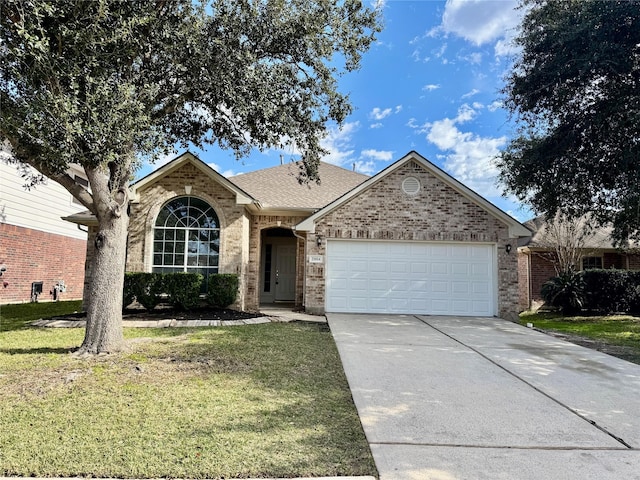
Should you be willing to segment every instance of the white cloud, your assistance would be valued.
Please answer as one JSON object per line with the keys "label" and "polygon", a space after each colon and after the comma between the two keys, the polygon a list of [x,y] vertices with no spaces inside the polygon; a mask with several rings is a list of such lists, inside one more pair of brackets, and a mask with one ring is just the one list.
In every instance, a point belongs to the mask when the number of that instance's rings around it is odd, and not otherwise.
{"label": "white cloud", "polygon": [[453,33],[479,46],[485,44],[502,39],[509,35],[508,32],[514,29],[519,23],[522,12],[516,9],[519,1],[515,0],[488,1],[484,0],[447,0],[442,20],[441,29],[446,33]]}
{"label": "white cloud", "polygon": [[392,109],[388,108],[382,109],[378,107],[373,108],[373,109],[369,115],[371,119],[372,118],[376,120],[381,120],[383,119],[392,113]]}
{"label": "white cloud", "polygon": [[499,154],[500,148],[506,144],[507,140],[506,136],[498,137],[483,137],[472,132],[465,132],[459,129],[459,125],[469,121],[477,116],[478,112],[465,103],[459,109],[456,118],[446,118],[426,124],[419,128],[418,132],[426,135],[427,140],[444,152],[444,167],[450,174],[463,183],[480,194],[489,197],[499,196],[501,192],[496,185],[496,180],[498,173],[494,158]]}
{"label": "white cloud", "polygon": [[458,110],[458,114],[454,120],[455,123],[463,123],[471,120],[475,118],[479,112],[471,106],[467,104],[462,104]]}
{"label": "white cloud", "polygon": [[372,129],[375,129],[383,127],[383,123],[378,122],[370,125],[371,130]]}
{"label": "white cloud", "polygon": [[345,123],[342,128],[330,127],[326,136],[320,141],[320,145],[330,152],[321,159],[325,162],[340,166],[344,166],[348,165],[353,157],[354,151],[352,145],[352,139],[353,135],[358,129],[360,125],[358,121]]}
{"label": "white cloud", "polygon": [[229,169],[221,172],[220,169],[221,168],[218,164],[211,162],[213,163],[207,163],[207,165],[220,174],[225,177],[231,177],[237,175],[239,174],[231,169]]}
{"label": "white cloud", "polygon": [[495,101],[491,103],[487,108],[490,112],[493,112],[499,109],[504,107],[502,101]]}
{"label": "white cloud", "polygon": [[394,113],[397,114],[401,112],[403,108],[403,106],[401,105],[397,105],[395,108],[395,109]]}
{"label": "white cloud", "polygon": [[478,65],[481,64],[482,60],[483,54],[479,52],[475,52],[467,55],[461,56],[459,58],[469,63],[474,65]]}
{"label": "white cloud", "polygon": [[372,149],[362,150],[361,155],[363,157],[370,158],[374,160],[383,161],[390,161],[393,157],[393,151],[385,151]]}
{"label": "white cloud", "polygon": [[376,166],[374,161],[361,161],[359,160],[355,162],[355,171],[367,175],[372,175],[377,172]]}
{"label": "white cloud", "polygon": [[471,97],[476,95],[481,92],[480,91],[480,90],[474,88],[469,92],[463,95],[462,96],[461,98],[463,99]]}
{"label": "white cloud", "polygon": [[422,90],[427,91],[433,91],[438,89],[441,88],[441,85],[437,84],[426,84],[422,89]]}

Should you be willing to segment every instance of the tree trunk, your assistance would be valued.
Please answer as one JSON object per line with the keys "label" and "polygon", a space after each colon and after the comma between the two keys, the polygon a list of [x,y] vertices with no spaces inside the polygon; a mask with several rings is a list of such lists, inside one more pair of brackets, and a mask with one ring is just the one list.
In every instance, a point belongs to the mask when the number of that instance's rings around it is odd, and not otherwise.
{"label": "tree trunk", "polygon": [[129,218],[126,212],[126,205],[128,201],[126,197],[114,206],[116,210],[107,212],[100,221],[99,228],[94,240],[95,246],[91,269],[92,275],[85,293],[88,295],[87,318],[85,337],[78,353],[84,354],[110,353],[120,351],[124,348],[124,341],[122,323],[122,310],[124,275],[126,256],[126,246]]}

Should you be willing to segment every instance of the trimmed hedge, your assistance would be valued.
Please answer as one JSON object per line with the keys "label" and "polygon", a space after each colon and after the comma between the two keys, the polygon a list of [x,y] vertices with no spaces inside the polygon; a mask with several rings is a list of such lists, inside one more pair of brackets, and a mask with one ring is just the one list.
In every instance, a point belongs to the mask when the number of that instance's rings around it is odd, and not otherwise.
{"label": "trimmed hedge", "polygon": [[215,307],[224,308],[236,302],[239,285],[239,280],[237,275],[233,274],[216,274],[208,277],[208,285],[207,302]]}
{"label": "trimmed hedge", "polygon": [[123,292],[123,308],[131,304],[134,299],[143,306],[146,310],[152,310],[162,301],[160,296],[163,292],[162,274],[157,273],[135,272],[127,272],[125,275],[125,280]]}
{"label": "trimmed hedge", "polygon": [[[147,310],[152,310],[160,303],[165,300],[176,308],[187,310],[197,307],[200,302],[200,294],[204,277],[197,273],[158,273],[128,272],[125,275],[123,294],[123,309],[136,300]],[[239,282],[238,276],[234,274],[215,274],[208,277],[208,283],[207,302],[213,306],[220,308],[225,308],[235,302],[237,297]]]}
{"label": "trimmed hedge", "polygon": [[163,274],[164,293],[168,294],[168,300],[171,305],[178,309],[189,310],[198,306],[200,302],[200,295],[201,287],[204,277],[198,273],[189,273],[182,272],[178,273],[173,273]]}

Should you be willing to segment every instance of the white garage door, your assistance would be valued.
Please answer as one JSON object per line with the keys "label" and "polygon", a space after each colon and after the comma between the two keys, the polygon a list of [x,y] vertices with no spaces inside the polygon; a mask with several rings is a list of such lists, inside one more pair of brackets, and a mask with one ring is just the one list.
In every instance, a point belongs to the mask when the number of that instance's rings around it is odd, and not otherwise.
{"label": "white garage door", "polygon": [[476,316],[491,316],[495,315],[494,246],[490,245],[412,242],[361,241],[328,240],[327,245],[326,296],[326,312],[395,313]]}

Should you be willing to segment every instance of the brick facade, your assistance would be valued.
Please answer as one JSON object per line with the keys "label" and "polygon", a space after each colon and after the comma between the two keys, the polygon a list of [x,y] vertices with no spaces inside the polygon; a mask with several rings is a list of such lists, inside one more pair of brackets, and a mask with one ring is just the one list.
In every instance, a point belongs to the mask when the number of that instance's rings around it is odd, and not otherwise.
{"label": "brick facade", "polygon": [[[512,319],[517,317],[518,300],[517,257],[515,250],[516,239],[510,238],[508,227],[474,202],[459,193],[416,162],[410,161],[379,180],[346,203],[317,221],[315,234],[310,234],[307,243],[307,255],[325,255],[326,240],[318,247],[316,240],[318,234],[325,239],[369,239],[415,241],[455,242],[495,244],[497,248],[497,300],[498,314],[503,318]],[[306,310],[319,313],[324,311],[325,286],[324,281],[324,264],[306,264]],[[402,181],[410,176],[419,179],[422,187],[417,195],[408,195],[402,191]],[[507,253],[505,247],[508,243],[514,246],[512,253]]]}
{"label": "brick facade", "polygon": [[[66,291],[60,294],[59,299],[64,300],[81,299],[83,294],[84,268],[87,241],[12,225],[0,223],[0,264],[6,264],[7,270],[0,279],[0,304],[26,302],[31,301],[31,283],[43,281],[43,291],[37,301],[46,301],[53,300],[52,289],[60,280],[66,284]],[[4,289],[1,282],[7,282],[8,286]]]}
{"label": "brick facade", "polygon": [[518,252],[518,281],[519,303],[519,310],[522,311],[530,309],[530,283],[529,281],[530,277],[529,273],[530,269],[530,257],[526,254]]}
{"label": "brick facade", "polygon": [[[291,228],[306,218],[306,216],[271,215],[253,215],[250,224],[248,265],[247,269],[246,288],[246,308],[250,310],[258,310],[260,302],[260,274],[262,243],[262,232],[271,228]],[[297,307],[301,307],[304,303],[303,299],[304,265],[304,244],[300,238],[297,242],[298,249],[297,254],[296,265],[297,275],[296,284],[295,303]]]}
{"label": "brick facade", "polygon": [[[294,209],[261,213],[259,206],[238,202],[237,192],[190,162],[185,162],[146,183],[139,184],[131,210],[126,271],[151,271],[153,258],[153,232],[155,221],[162,207],[173,198],[186,195],[185,186],[191,186],[189,195],[200,198],[213,207],[219,217],[220,229],[220,273],[236,273],[240,279],[240,296],[235,308],[253,311],[260,309],[262,245],[274,241],[266,236],[270,228],[291,229],[293,235],[277,241],[297,246],[295,304],[312,313],[323,313],[325,301],[325,263],[307,263],[309,255],[320,255],[326,258],[326,239],[371,239],[408,241],[476,243],[493,246],[497,263],[495,285],[497,314],[506,319],[515,319],[518,311],[518,295],[516,239],[509,236],[509,223],[479,205],[472,195],[462,194],[417,161],[409,160],[384,175],[342,205],[317,220],[315,233],[292,230],[310,216],[309,212]],[[421,182],[421,190],[412,196],[402,191],[402,181],[411,176]],[[513,251],[507,252],[506,245],[514,246]],[[90,255],[93,243],[90,239],[88,249]],[[87,270],[87,280],[92,274]]]}
{"label": "brick facade", "polygon": [[213,181],[192,164],[186,163],[178,169],[167,174],[138,192],[139,200],[131,204],[131,210],[126,271],[151,271],[153,258],[153,229],[157,216],[164,205],[173,198],[185,195],[185,185],[191,186],[190,195],[200,198],[208,203],[216,212],[220,225],[220,242],[219,273],[229,273],[238,274],[240,281],[239,297],[235,308],[247,309],[245,296],[248,269],[249,229],[249,216],[244,207],[236,203],[236,195],[220,184]]}

